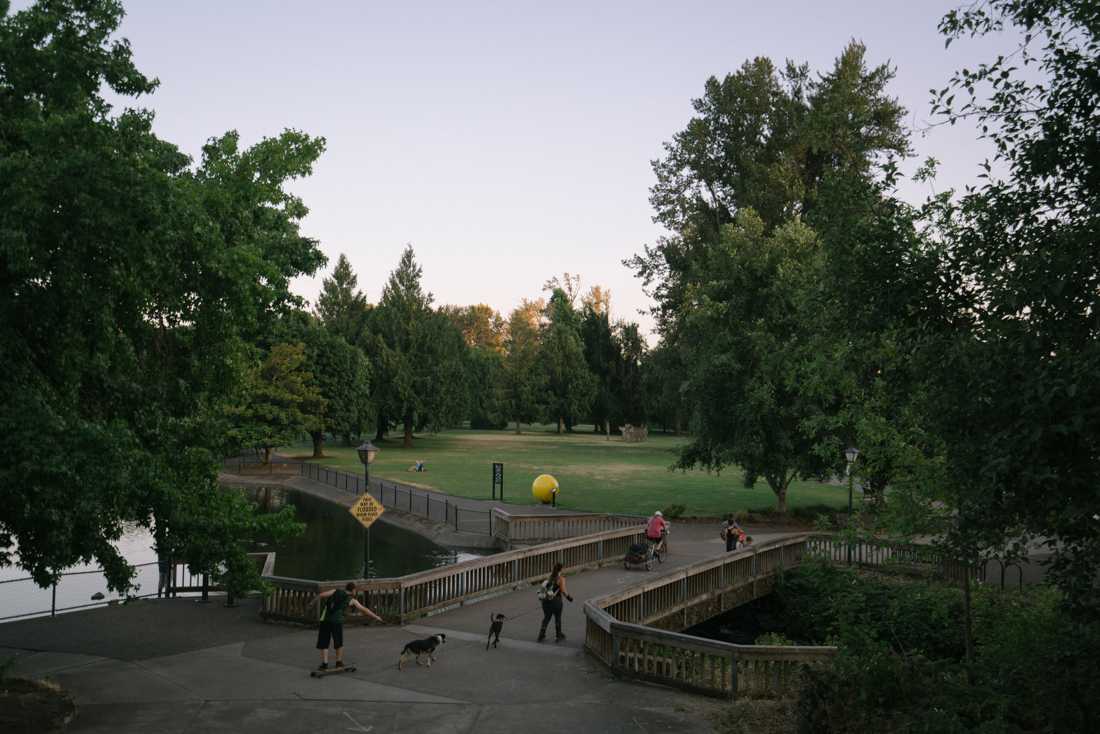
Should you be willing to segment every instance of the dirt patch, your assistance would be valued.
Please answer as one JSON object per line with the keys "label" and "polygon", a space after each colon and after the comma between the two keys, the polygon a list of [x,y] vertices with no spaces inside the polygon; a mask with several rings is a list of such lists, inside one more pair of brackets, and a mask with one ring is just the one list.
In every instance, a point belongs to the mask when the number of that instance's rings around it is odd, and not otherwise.
{"label": "dirt patch", "polygon": [[76,714],[76,707],[71,697],[57,685],[48,681],[39,681],[5,677],[0,683],[0,731],[13,734],[40,734],[63,731]]}

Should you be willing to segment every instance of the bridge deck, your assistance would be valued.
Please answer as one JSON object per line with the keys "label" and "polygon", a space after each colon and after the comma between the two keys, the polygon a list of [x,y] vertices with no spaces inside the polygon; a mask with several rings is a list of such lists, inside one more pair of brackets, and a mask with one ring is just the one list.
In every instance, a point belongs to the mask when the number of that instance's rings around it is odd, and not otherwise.
{"label": "bridge deck", "polygon": [[[583,653],[583,601],[635,582],[648,573],[610,567],[569,576],[568,585],[577,602],[565,608],[566,643],[534,643],[542,613],[533,591],[527,589],[420,620],[408,627],[348,627],[345,636],[345,657],[358,665],[358,672],[316,680],[305,674],[316,662],[313,631],[260,623],[252,601],[235,610],[181,599],[136,604],[0,625],[0,660],[16,654],[13,674],[49,675],[74,694],[81,710],[71,732],[314,732],[318,731],[515,732],[709,732],[709,717],[720,705],[672,690],[617,681]],[[723,552],[715,526],[675,526],[669,560],[650,575]],[[412,667],[398,673],[396,657],[404,643],[438,629],[447,631],[449,640],[432,669]],[[485,651],[489,613],[498,611],[508,616],[500,649]]]}

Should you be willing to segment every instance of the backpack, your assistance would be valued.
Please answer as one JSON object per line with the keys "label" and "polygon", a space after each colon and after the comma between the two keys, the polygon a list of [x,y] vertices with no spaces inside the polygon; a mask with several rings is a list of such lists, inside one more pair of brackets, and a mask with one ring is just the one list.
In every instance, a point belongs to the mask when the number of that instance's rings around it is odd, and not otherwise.
{"label": "backpack", "polygon": [[558,595],[559,589],[558,585],[555,583],[551,584],[551,579],[544,580],[537,591],[538,600],[542,601],[552,601]]}

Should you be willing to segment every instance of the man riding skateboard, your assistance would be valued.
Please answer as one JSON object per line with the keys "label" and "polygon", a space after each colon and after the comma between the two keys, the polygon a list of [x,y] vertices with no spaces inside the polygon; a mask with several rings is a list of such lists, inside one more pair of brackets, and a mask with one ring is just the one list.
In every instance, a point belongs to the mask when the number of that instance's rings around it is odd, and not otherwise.
{"label": "man riding skateboard", "polygon": [[346,608],[351,606],[379,622],[383,621],[381,617],[359,602],[354,596],[356,586],[354,582],[347,582],[345,589],[332,589],[318,594],[318,601],[322,602],[317,644],[317,649],[321,651],[321,663],[317,671],[328,671],[328,649],[331,641],[336,654],[335,669],[340,670],[345,666],[342,660],[343,636],[343,615]]}

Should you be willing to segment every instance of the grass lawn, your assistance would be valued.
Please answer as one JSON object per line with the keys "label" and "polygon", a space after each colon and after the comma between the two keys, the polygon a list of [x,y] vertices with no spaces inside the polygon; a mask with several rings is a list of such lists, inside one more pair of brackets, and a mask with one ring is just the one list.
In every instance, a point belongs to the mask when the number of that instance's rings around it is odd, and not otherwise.
{"label": "grass lawn", "polygon": [[[626,443],[614,435],[610,441],[586,431],[557,435],[549,427],[537,426],[518,435],[511,431],[454,430],[417,436],[413,448],[403,450],[399,433],[378,444],[380,450],[371,469],[371,476],[427,487],[462,497],[490,499],[492,461],[504,462],[505,501],[521,504],[534,504],[530,487],[536,475],[549,472],[560,482],[559,506],[579,510],[647,514],[672,504],[684,504],[687,516],[719,516],[736,510],[762,510],[775,507],[775,495],[762,480],[752,489],[743,488],[739,470],[728,470],[719,476],[701,471],[670,471],[677,449],[689,439],[658,434],[641,443]],[[814,505],[847,506],[847,487],[795,481],[788,492],[789,508]],[[363,469],[354,449],[333,443],[326,446],[327,457],[318,463],[358,473]],[[282,449],[283,453],[306,459],[312,454],[312,445],[304,443]],[[409,471],[415,460],[424,460],[427,470],[424,474]]]}

